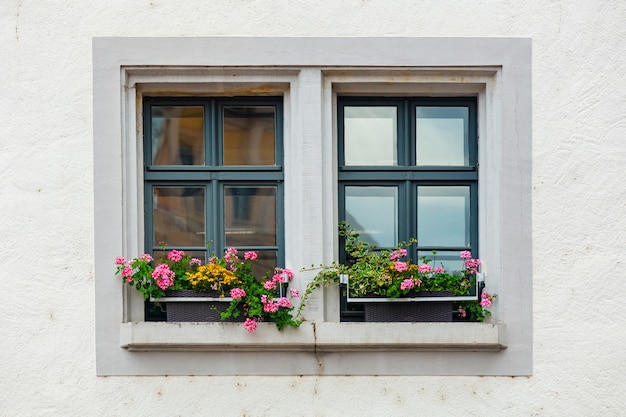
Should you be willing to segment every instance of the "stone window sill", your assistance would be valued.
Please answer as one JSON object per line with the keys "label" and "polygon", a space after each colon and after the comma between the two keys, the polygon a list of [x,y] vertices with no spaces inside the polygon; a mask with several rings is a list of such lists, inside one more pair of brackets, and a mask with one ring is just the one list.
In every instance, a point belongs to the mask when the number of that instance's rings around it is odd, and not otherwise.
{"label": "stone window sill", "polygon": [[272,323],[260,323],[257,332],[248,334],[239,323],[189,323],[141,322],[139,323],[123,323],[120,328],[120,346],[130,351],[218,351],[241,352],[298,352],[331,353],[338,352],[419,351],[496,352],[507,348],[504,342],[505,328],[503,324],[480,323],[336,323],[332,322],[314,323],[304,323],[297,329],[288,327],[280,333]]}

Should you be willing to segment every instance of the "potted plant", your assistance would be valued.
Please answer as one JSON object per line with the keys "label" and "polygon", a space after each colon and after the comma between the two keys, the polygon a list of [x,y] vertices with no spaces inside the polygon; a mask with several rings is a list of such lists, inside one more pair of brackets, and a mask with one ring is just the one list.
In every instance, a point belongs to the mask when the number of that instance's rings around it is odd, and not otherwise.
{"label": "potted plant", "polygon": [[415,239],[398,243],[395,249],[377,251],[374,246],[360,239],[359,235],[348,223],[342,222],[339,226],[339,235],[345,239],[345,249],[348,260],[345,264],[334,262],[328,266],[320,266],[321,270],[308,286],[301,303],[302,307],[311,292],[320,287],[332,283],[346,284],[347,298],[349,302],[357,302],[363,304],[365,313],[365,321],[452,321],[453,302],[460,302],[458,314],[467,320],[482,321],[489,312],[488,308],[494,296],[482,291],[482,286],[477,285],[481,260],[472,258],[470,251],[462,251],[460,255],[464,264],[462,271],[446,271],[442,265],[434,266],[436,252],[433,253],[433,260],[422,257],[419,263],[413,263],[407,256],[407,248],[417,243]]}
{"label": "potted plant", "polygon": [[[167,321],[242,321],[245,329],[249,332],[255,332],[258,322],[272,321],[280,331],[286,326],[299,326],[301,322],[293,318],[294,307],[286,292],[287,285],[293,278],[293,273],[285,268],[276,268],[271,276],[265,276],[258,278],[252,274],[252,264],[259,257],[255,251],[244,252],[242,260],[236,248],[227,248],[222,257],[212,256],[207,264],[203,264],[200,259],[190,257],[180,250],[172,250],[168,252],[167,257],[156,261],[148,253],[128,261],[122,257],[116,258],[117,272],[127,284],[134,287],[143,294],[145,299],[166,303]],[[299,297],[298,291],[290,291],[291,297]]]}

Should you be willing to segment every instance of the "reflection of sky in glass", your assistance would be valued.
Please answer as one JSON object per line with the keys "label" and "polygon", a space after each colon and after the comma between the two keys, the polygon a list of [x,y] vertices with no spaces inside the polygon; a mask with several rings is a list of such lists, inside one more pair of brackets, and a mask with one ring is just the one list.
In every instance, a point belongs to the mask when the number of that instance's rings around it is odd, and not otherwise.
{"label": "reflection of sky in glass", "polygon": [[397,144],[397,112],[396,107],[346,107],[344,109],[344,121],[345,165],[389,165],[393,166],[397,164]]}
{"label": "reflection of sky in glass", "polygon": [[416,107],[416,161],[416,165],[455,166],[465,166],[469,164],[468,145],[468,109],[464,107]]}
{"label": "reflection of sky in glass", "polygon": [[436,187],[422,186],[418,188],[418,242],[419,246],[460,247],[466,247],[470,245],[469,222],[469,187],[464,186]]}
{"label": "reflection of sky in glass", "polygon": [[460,251],[436,251],[436,255],[433,255],[432,251],[418,251],[418,257],[421,263],[421,258],[424,257],[430,261],[429,265],[435,267],[439,267],[443,265],[444,269],[449,272],[461,271],[463,268],[463,261],[460,257]]}
{"label": "reflection of sky in glass", "polygon": [[397,242],[397,189],[394,187],[346,187],[345,194],[346,220],[354,229],[360,233],[362,239],[367,242],[382,248],[387,247],[394,247]]}

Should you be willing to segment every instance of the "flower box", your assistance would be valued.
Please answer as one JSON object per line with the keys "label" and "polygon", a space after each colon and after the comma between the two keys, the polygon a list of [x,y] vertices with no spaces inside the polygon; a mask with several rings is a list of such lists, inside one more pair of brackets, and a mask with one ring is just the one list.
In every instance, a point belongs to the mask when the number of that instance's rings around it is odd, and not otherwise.
{"label": "flower box", "polygon": [[167,257],[155,261],[151,255],[146,253],[138,257],[128,260],[121,256],[116,258],[117,272],[123,279],[126,284],[135,288],[144,295],[145,299],[164,304],[166,311],[166,320],[172,322],[218,322],[223,321],[242,322],[246,331],[253,332],[257,329],[257,322],[272,321],[280,331],[286,326],[298,327],[302,322],[293,316],[294,306],[290,298],[299,296],[298,290],[287,291],[288,282],[293,279],[293,273],[287,268],[275,268],[273,272],[258,279],[252,272],[252,262],[259,258],[255,251],[244,251],[242,260],[237,249],[229,246],[221,257],[213,255],[205,263],[200,259],[191,257],[181,250],[172,249],[167,253]]}
{"label": "flower box", "polygon": [[[364,310],[364,317],[366,322],[448,322],[452,321],[452,317],[453,303],[451,299],[452,295],[452,291],[424,291],[408,297],[392,298],[379,297],[351,298],[350,302],[359,302],[363,304]],[[442,301],[424,301],[431,298],[442,298]]]}
{"label": "flower box", "polygon": [[217,292],[199,292],[191,290],[184,290],[174,291],[168,290],[165,297],[154,300],[165,304],[166,312],[166,318],[168,322],[218,322],[222,321],[231,322],[243,322],[245,319],[243,312],[237,317],[230,317],[225,320],[221,320],[221,313],[225,312],[228,308],[232,298],[228,297],[220,297]]}

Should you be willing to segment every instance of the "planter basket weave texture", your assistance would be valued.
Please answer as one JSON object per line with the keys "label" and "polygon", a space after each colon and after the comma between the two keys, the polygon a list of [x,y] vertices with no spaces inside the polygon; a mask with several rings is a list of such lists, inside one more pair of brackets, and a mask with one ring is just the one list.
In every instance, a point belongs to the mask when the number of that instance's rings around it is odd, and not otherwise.
{"label": "planter basket weave texture", "polygon": [[[365,322],[451,322],[453,302],[434,302],[426,301],[424,302],[380,302],[364,303]],[[452,296],[452,292],[444,291],[437,291],[433,292],[422,292],[417,294],[417,297],[445,297]]]}
{"label": "planter basket weave texture", "polygon": [[[229,305],[230,301],[226,300],[222,301],[184,302],[166,301],[166,317],[168,322],[221,322],[221,313],[226,311]],[[207,297],[218,298],[219,294],[215,292],[204,293],[187,290],[179,291],[166,291],[166,297],[191,297],[195,298],[202,297]],[[242,313],[237,317],[232,317],[222,321],[227,322],[242,322],[246,319]]]}

